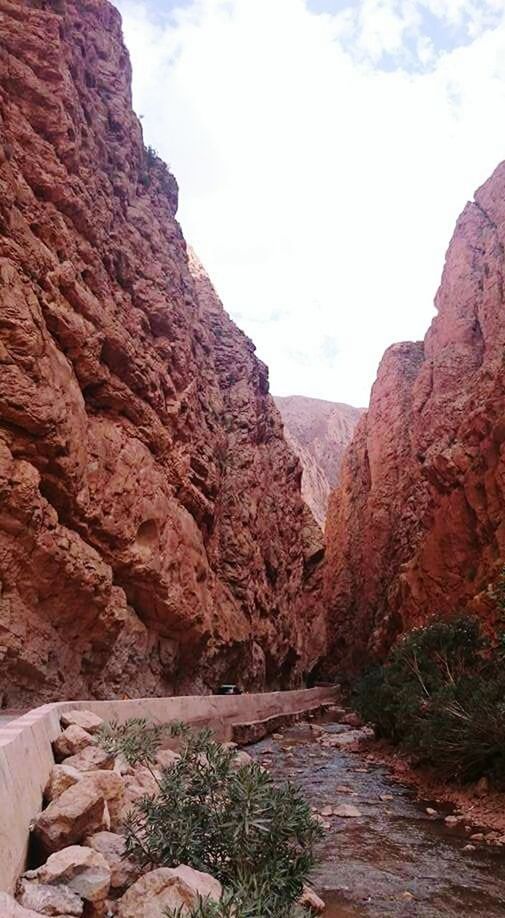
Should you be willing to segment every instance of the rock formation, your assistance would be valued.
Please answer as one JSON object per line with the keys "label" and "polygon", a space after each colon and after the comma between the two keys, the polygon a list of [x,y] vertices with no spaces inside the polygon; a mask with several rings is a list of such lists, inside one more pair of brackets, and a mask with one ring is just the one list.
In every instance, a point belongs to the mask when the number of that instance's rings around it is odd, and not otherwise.
{"label": "rock formation", "polygon": [[300,496],[301,467],[283,440],[281,421],[268,393],[267,369],[255,358],[253,345],[230,321],[197,260],[190,256],[176,218],[177,182],[152,150],[144,148],[141,127],[131,108],[129,59],[122,40],[119,13],[105,0],[0,0],[0,704],[25,704],[59,697],[133,695],[207,690],[222,679],[241,680],[248,686],[290,685],[317,660],[325,638],[318,598],[320,535]]}
{"label": "rock formation", "polygon": [[436,302],[437,314],[423,342],[396,344],[384,355],[373,390],[369,412],[361,419],[343,466],[341,484],[331,497],[327,528],[328,548],[326,591],[332,618],[333,648],[329,658],[333,665],[355,667],[368,658],[380,657],[398,634],[431,618],[467,609],[477,611],[492,626],[496,607],[487,589],[496,579],[505,560],[505,313],[503,288],[505,229],[505,164],[501,164],[464,209],[451,242]]}
{"label": "rock formation", "polygon": [[339,482],[340,469],[344,453],[351,440],[356,425],[364,409],[356,408],[343,404],[300,396],[275,397],[275,402],[282,416],[286,440],[300,459],[303,471],[302,482],[302,495],[320,526],[324,528],[328,502],[330,492]]}

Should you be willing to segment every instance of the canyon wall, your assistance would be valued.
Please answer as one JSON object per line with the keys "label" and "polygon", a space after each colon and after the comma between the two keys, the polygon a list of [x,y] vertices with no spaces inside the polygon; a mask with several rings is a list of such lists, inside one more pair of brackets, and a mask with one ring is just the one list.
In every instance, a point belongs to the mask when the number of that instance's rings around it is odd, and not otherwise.
{"label": "canyon wall", "polygon": [[30,704],[50,699],[208,691],[219,680],[241,681],[246,687],[291,686],[314,665],[324,646],[324,624],[319,600],[321,535],[300,496],[301,466],[284,441],[281,420],[269,394],[267,368],[255,357],[253,345],[228,318],[201,266],[188,250],[176,219],[177,182],[152,150],[146,150],[131,104],[129,59],[122,40],[119,13],[104,0],[0,0],[0,705]]}
{"label": "canyon wall", "polygon": [[369,410],[361,419],[343,465],[340,487],[331,496],[327,527],[327,564],[325,590],[331,618],[332,646],[327,665],[352,671],[368,660],[381,657],[398,634],[437,616],[473,609],[492,627],[497,613],[487,586],[495,581],[505,560],[505,312],[503,286],[505,231],[505,164],[501,164],[461,213],[450,245],[436,302],[437,313],[423,342],[396,344],[385,353],[374,385]]}
{"label": "canyon wall", "polygon": [[283,419],[286,439],[301,461],[303,471],[302,482],[302,494],[319,525],[324,528],[330,491],[338,484],[343,455],[352,438],[355,427],[364,410],[340,403],[300,396],[287,396],[274,399]]}

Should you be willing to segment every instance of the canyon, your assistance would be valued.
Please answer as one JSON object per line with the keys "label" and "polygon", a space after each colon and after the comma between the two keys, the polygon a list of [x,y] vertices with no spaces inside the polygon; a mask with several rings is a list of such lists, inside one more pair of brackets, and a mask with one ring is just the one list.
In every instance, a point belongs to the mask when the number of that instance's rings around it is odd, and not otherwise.
{"label": "canyon", "polygon": [[503,290],[505,227],[505,163],[501,164],[462,212],[451,241],[435,303],[437,313],[423,342],[394,344],[384,355],[372,393],[369,410],[360,420],[341,471],[341,483],[331,496],[328,516],[325,591],[329,609],[332,644],[328,666],[352,673],[372,660],[381,659],[397,636],[438,616],[449,616],[464,610],[478,614],[491,631],[500,625],[500,607],[492,591],[499,583],[505,555],[505,372],[504,363],[505,329]]}
{"label": "canyon", "polygon": [[117,11],[107,0],[0,0],[0,707],[19,706],[52,699],[208,693],[221,681],[240,681],[246,689],[290,688],[317,674],[353,673],[371,660],[381,659],[398,635],[435,617],[473,609],[493,630],[500,614],[490,586],[499,579],[505,554],[505,473],[503,457],[505,396],[503,290],[505,227],[505,164],[500,165],[459,217],[436,300],[437,314],[423,342],[393,344],[382,360],[368,410],[301,396],[271,398],[267,370],[250,341],[231,320],[177,223],[177,181],[153,150],[144,146],[141,126],[132,109],[130,64]]}
{"label": "canyon", "polygon": [[352,438],[355,427],[364,410],[347,405],[324,400],[295,395],[284,397],[274,397],[275,403],[281,414],[287,441],[301,462],[303,471],[302,480],[302,495],[320,526],[324,528],[330,491],[338,485],[343,455]]}
{"label": "canyon", "polygon": [[0,571],[0,706],[24,705],[64,697],[117,697],[211,691],[218,681],[241,681],[246,688],[296,685],[314,666],[325,647],[325,622],[320,596],[323,538],[300,494],[301,466],[284,440],[281,420],[269,393],[267,369],[255,356],[253,343],[231,322],[196,256],[188,249],[177,221],[178,183],[152,149],[144,147],[141,126],[132,109],[130,61],[122,39],[120,15],[106,0],[0,0]]}

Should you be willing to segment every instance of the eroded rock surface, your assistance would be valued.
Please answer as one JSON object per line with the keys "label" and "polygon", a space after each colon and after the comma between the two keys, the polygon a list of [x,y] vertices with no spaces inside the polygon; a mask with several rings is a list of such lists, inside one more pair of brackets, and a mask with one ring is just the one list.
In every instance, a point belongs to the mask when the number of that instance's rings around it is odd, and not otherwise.
{"label": "eroded rock surface", "polygon": [[175,868],[159,868],[144,875],[132,886],[118,902],[117,912],[118,918],[137,918],[141,913],[144,918],[156,918],[166,910],[181,910],[182,915],[196,905],[200,899],[218,902],[222,894],[221,884],[210,875],[193,869],[185,865]]}
{"label": "eroded rock surface", "polygon": [[370,409],[360,421],[342,469],[341,486],[332,495],[327,525],[328,557],[326,590],[332,617],[333,645],[329,662],[338,667],[359,667],[366,659],[381,657],[398,634],[433,617],[465,609],[477,611],[492,627],[496,608],[486,589],[495,580],[505,560],[505,367],[504,363],[505,329],[503,286],[505,227],[505,164],[501,164],[460,215],[448,252],[442,280],[436,299],[437,314],[423,342],[396,344],[385,353],[372,394]]}
{"label": "eroded rock surface", "polygon": [[71,766],[63,764],[55,764],[52,769],[48,780],[44,789],[43,797],[46,802],[50,802],[59,797],[62,793],[82,779],[83,773]]}
{"label": "eroded rock surface", "polygon": [[71,889],[64,886],[62,887],[44,884],[22,878],[19,883],[17,895],[19,904],[24,908],[33,910],[42,915],[55,916],[75,916],[79,918],[83,914],[84,904],[80,896]]}
{"label": "eroded rock surface", "polygon": [[69,725],[56,739],[52,745],[54,754],[57,761],[60,761],[68,757],[74,757],[85,749],[97,743],[91,734],[79,726],[75,725]]}
{"label": "eroded rock surface", "polygon": [[340,403],[300,396],[276,397],[275,402],[283,419],[286,439],[300,460],[303,468],[302,487],[302,494],[320,526],[324,528],[330,491],[339,483],[341,465],[345,451],[352,438],[355,427],[364,410]]}
{"label": "eroded rock surface", "polygon": [[99,832],[85,840],[85,845],[100,853],[109,865],[111,872],[110,888],[114,893],[123,892],[128,886],[132,885],[139,875],[141,868],[125,855],[125,841],[124,836],[110,832]]}
{"label": "eroded rock surface", "polygon": [[64,848],[78,844],[85,836],[110,828],[110,819],[105,794],[101,789],[98,782],[86,776],[66,790],[50,802],[46,809],[41,812],[35,821],[33,830],[36,837],[46,852],[58,852]]}
{"label": "eroded rock surface", "polygon": [[45,885],[60,886],[75,893],[88,902],[99,902],[106,898],[110,887],[111,877],[111,871],[106,860],[100,852],[84,846],[74,845],[51,855],[45,864],[36,870],[27,872],[24,877],[29,881],[35,880]]}
{"label": "eroded rock surface", "polygon": [[0,703],[14,705],[66,697],[144,695],[207,690],[220,681],[241,679],[248,687],[293,684],[318,658],[325,639],[318,594],[321,541],[300,497],[300,466],[283,439],[282,424],[268,392],[267,370],[255,356],[253,344],[230,321],[199,263],[189,255],[177,220],[177,183],[161,161],[143,145],[141,127],[131,108],[130,63],[122,40],[119,13],[105,0],[47,0],[0,0],[0,515]]}
{"label": "eroded rock surface", "polygon": [[25,908],[18,903],[9,895],[3,892],[0,892],[0,913],[3,918],[40,918],[40,912],[35,912],[31,909]]}

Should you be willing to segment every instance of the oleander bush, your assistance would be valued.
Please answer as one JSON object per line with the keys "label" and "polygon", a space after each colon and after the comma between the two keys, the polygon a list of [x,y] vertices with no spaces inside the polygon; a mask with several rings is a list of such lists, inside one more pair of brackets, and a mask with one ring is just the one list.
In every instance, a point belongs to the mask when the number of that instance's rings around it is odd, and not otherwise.
{"label": "oleander bush", "polygon": [[355,705],[364,719],[374,724],[377,735],[390,739],[415,755],[418,760],[440,768],[448,777],[468,782],[486,775],[500,785],[505,784],[505,645],[502,637],[493,642],[484,637],[478,619],[463,615],[450,621],[435,621],[404,636],[392,649],[385,663],[365,674],[357,684],[354,695]]}
{"label": "oleander bush", "polygon": [[247,888],[236,888],[225,893],[219,902],[214,902],[208,899],[202,900],[188,913],[186,907],[182,907],[174,911],[169,909],[165,913],[165,918],[268,918],[280,916],[288,918],[311,918],[311,914],[301,907],[294,905],[284,905],[282,911],[272,911],[268,894],[254,886]]}
{"label": "oleander bush", "polygon": [[[157,781],[158,792],[135,803],[124,824],[127,854],[144,868],[173,867],[183,864],[211,874],[222,883],[225,893],[221,902],[202,901],[192,913],[192,918],[291,918],[308,914],[296,905],[315,860],[314,845],[322,832],[300,790],[291,782],[276,784],[268,772],[256,763],[236,767],[234,751],[214,741],[209,730],[192,733],[179,724],[170,726],[171,735],[180,735],[180,759],[160,773],[155,764],[156,753],[162,741],[164,728],[152,727],[144,721],[135,720],[122,725],[112,724],[103,729],[99,742],[115,754],[120,754],[131,764],[142,764],[148,767]],[[178,912],[171,912],[169,918],[178,918]]]}

